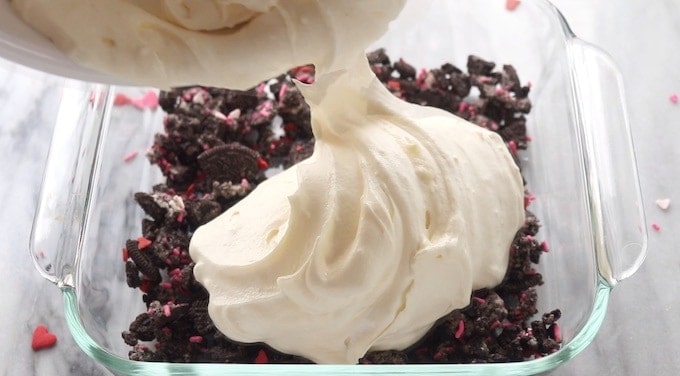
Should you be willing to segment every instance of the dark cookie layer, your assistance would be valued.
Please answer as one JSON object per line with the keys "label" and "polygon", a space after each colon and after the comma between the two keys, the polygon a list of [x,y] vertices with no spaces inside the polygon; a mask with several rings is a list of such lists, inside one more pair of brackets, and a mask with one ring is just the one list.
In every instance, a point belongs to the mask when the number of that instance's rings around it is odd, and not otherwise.
{"label": "dark cookie layer", "polygon": [[[134,198],[148,216],[142,222],[142,238],[126,241],[126,284],[141,291],[148,311],[139,314],[122,335],[123,341],[132,347],[129,356],[131,360],[177,362],[310,363],[306,359],[277,352],[263,344],[242,344],[231,341],[216,329],[208,313],[208,293],[194,278],[192,261],[188,253],[190,237],[197,227],[213,219],[243,198],[265,178],[264,171],[269,167],[288,167],[309,157],[314,147],[309,108],[292,81],[314,82],[313,66],[301,66],[247,91],[202,87],[185,87],[162,92],[158,103],[168,114],[165,120],[165,132],[157,134],[149,153],[149,160],[159,167],[167,179],[148,193],[137,193]],[[557,321],[562,313],[558,310],[547,313],[539,320],[530,321],[537,312],[537,287],[543,283],[543,277],[533,269],[548,245],[535,239],[540,226],[536,217],[527,210],[525,224],[517,233],[510,249],[510,259],[505,280],[498,287],[473,292],[470,306],[452,312],[440,319],[426,336],[407,350],[371,351],[359,362],[367,364],[511,362],[547,355],[559,349],[561,336]],[[449,62],[430,70],[418,70],[401,59],[393,63],[383,49],[368,54],[372,70],[393,94],[412,103],[436,106],[501,135],[518,164],[517,152],[528,147],[525,114],[530,111],[529,86],[522,86],[514,67],[507,65],[495,72],[495,64],[474,56],[469,56],[466,73]],[[473,88],[477,88],[479,96],[469,96]],[[533,197],[526,192],[525,207]]]}

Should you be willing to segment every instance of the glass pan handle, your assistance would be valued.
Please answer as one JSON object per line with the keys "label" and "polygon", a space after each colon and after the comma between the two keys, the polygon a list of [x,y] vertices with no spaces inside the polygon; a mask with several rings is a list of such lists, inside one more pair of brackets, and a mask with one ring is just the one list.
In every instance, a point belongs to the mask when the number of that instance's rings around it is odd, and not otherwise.
{"label": "glass pan handle", "polygon": [[47,161],[44,172],[40,194],[31,233],[29,248],[34,264],[43,277],[60,286],[73,284],[72,274],[82,243],[82,235],[86,220],[89,193],[96,175],[96,163],[99,141],[108,117],[106,113],[111,105],[110,101],[109,86],[83,83],[79,85],[66,85],[63,89]]}
{"label": "glass pan handle", "polygon": [[600,274],[611,286],[633,274],[641,265],[646,254],[647,236],[633,144],[630,131],[621,76],[611,58],[601,50],[574,37],[569,43],[569,52],[572,65],[572,84],[584,138],[585,164],[589,188],[593,228],[596,240],[597,261]]}

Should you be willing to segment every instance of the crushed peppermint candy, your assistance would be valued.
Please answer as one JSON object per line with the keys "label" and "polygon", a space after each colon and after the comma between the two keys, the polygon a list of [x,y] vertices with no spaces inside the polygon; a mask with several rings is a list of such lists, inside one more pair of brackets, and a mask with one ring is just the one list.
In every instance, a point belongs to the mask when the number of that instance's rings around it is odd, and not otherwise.
{"label": "crushed peppermint candy", "polygon": [[192,343],[201,343],[203,341],[203,337],[199,335],[195,335],[197,336],[190,336],[189,338],[189,342]]}
{"label": "crushed peppermint candy", "polygon": [[155,90],[149,90],[143,97],[137,98],[133,98],[123,93],[117,93],[114,99],[114,105],[118,106],[131,105],[141,110],[148,109],[155,110],[158,106],[158,96]]}
{"label": "crushed peppermint candy", "polygon": [[462,320],[461,319],[458,323],[456,332],[455,332],[454,336],[456,339],[460,339],[463,335],[465,330],[464,321]]}
{"label": "crushed peppermint candy", "polygon": [[170,195],[166,193],[159,192],[151,195],[158,206],[168,210],[168,215],[172,217],[176,217],[180,213],[185,212],[185,205],[183,200],[181,196],[177,195]]}
{"label": "crushed peppermint candy", "polygon": [[138,156],[139,152],[137,151],[132,151],[123,156],[123,161],[127,163],[132,161],[133,160]]}

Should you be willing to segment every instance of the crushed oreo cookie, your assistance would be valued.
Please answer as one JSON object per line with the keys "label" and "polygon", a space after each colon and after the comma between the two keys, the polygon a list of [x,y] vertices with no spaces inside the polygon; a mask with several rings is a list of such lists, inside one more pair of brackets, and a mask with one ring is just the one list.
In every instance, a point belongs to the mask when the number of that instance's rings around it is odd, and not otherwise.
{"label": "crushed oreo cookie", "polygon": [[[147,311],[139,314],[121,336],[130,347],[129,359],[142,361],[261,363],[310,363],[306,358],[279,353],[263,344],[242,344],[231,341],[216,329],[208,314],[208,293],[193,277],[193,262],[188,253],[190,237],[197,227],[213,219],[243,198],[265,179],[265,172],[270,166],[286,168],[310,156],[314,146],[309,109],[293,80],[310,83],[314,80],[314,66],[301,66],[246,91],[202,87],[184,87],[161,92],[158,103],[166,113],[164,132],[157,134],[147,156],[164,174],[166,182],[153,187],[151,191],[135,193],[135,199],[147,216],[142,223],[142,237],[126,241],[124,252],[127,285],[142,290]],[[507,276],[498,287],[473,292],[469,306],[452,312],[439,320],[425,337],[406,350],[372,351],[359,360],[363,364],[515,362],[545,356],[559,349],[563,337],[556,321],[562,316],[559,310],[548,312],[539,320],[530,321],[537,313],[537,286],[543,284],[543,277],[533,268],[549,247],[535,238],[539,228],[539,220],[527,210],[525,225],[517,232],[511,247]],[[507,64],[498,72],[495,64],[471,55],[467,63],[467,73],[449,63],[433,69],[417,69],[401,59],[393,63],[383,49],[367,54],[372,70],[393,94],[409,102],[441,108],[501,135],[518,165],[517,152],[528,147],[525,116],[531,109],[528,86],[522,86],[515,69]],[[534,195],[525,192],[525,207],[530,205]],[[474,87],[480,95],[471,95]]]}
{"label": "crushed oreo cookie", "polygon": [[208,179],[220,182],[228,181],[232,183],[240,182],[243,179],[252,180],[258,170],[258,153],[247,147],[235,142],[233,143],[212,147],[200,154],[197,158],[199,166],[206,174]]}

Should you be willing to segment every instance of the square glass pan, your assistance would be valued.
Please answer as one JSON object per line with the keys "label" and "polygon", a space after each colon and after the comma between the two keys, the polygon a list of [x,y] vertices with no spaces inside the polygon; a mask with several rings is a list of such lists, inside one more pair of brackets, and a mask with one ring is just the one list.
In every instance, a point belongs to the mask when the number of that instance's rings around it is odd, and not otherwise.
{"label": "square glass pan", "polygon": [[[162,126],[162,112],[114,106],[112,101],[118,92],[141,96],[145,89],[108,86],[64,79],[52,142],[30,244],[31,254],[40,273],[61,288],[69,327],[78,344],[87,354],[117,374],[216,374],[534,374],[550,370],[575,356],[591,342],[604,319],[609,293],[618,281],[631,275],[641,264],[646,251],[646,235],[636,169],[619,74],[609,58],[598,49],[576,38],[557,10],[547,1],[525,1],[513,12],[506,11],[501,0],[444,0],[440,1],[411,1],[384,37],[372,47],[385,47],[392,58],[402,57],[415,66],[430,68],[449,61],[463,68],[469,53],[498,63],[514,65],[523,82],[531,81],[533,109],[528,119],[528,131],[533,141],[521,157],[529,190],[537,197],[530,207],[543,224],[539,237],[549,243],[551,251],[542,258],[539,270],[544,274],[545,284],[539,288],[539,313],[559,307],[564,314],[560,321],[564,339],[563,348],[550,356],[520,363],[456,365],[264,365],[148,363],[130,361],[120,334],[144,308],[139,291],[127,288],[121,251],[126,239],[139,237],[142,212],[133,201],[133,194],[161,181],[161,175],[142,156]],[[133,151],[141,155],[126,162],[123,157]]]}

